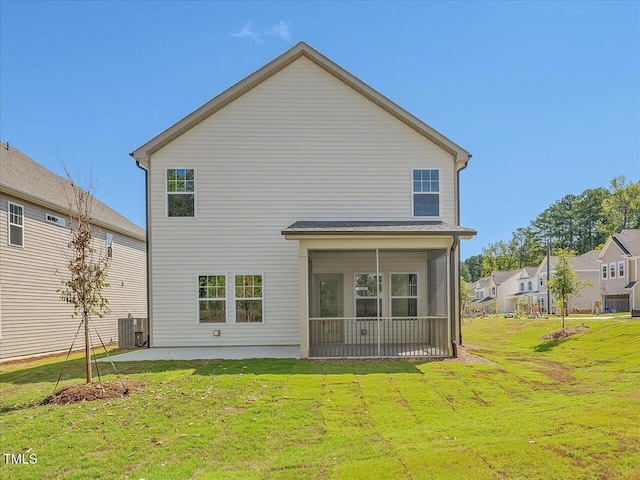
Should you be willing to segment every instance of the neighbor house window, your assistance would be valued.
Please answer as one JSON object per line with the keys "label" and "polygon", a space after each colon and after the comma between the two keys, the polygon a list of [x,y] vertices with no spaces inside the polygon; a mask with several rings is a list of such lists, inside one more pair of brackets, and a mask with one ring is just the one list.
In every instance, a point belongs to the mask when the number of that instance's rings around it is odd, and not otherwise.
{"label": "neighbor house window", "polygon": [[618,265],[618,277],[622,278],[625,274],[624,267],[624,262],[619,262]]}
{"label": "neighbor house window", "polygon": [[527,288],[528,286],[528,291],[531,291],[532,289],[532,281],[528,281]]}
{"label": "neighbor house window", "polygon": [[602,266],[602,279],[606,279],[607,277],[607,268],[608,268],[606,264]]}
{"label": "neighbor house window", "polygon": [[376,298],[378,295],[378,283],[382,287],[382,277],[380,274],[377,285],[376,274],[355,274],[355,297],[356,317],[375,317],[378,315],[378,311],[382,312],[381,305],[381,298],[377,309],[376,305]]}
{"label": "neighbor house window", "polygon": [[263,292],[262,275],[235,275],[235,291],[236,313],[236,323],[259,323],[263,321]]}
{"label": "neighbor house window", "polygon": [[524,282],[521,282],[520,285],[520,292],[524,292]]}
{"label": "neighbor house window", "polygon": [[113,235],[108,233],[107,232],[106,237],[107,257],[109,258],[113,258]]}
{"label": "neighbor house window", "polygon": [[226,279],[225,275],[209,275],[207,276],[198,276],[198,283],[199,311],[199,323],[226,323]]}
{"label": "neighbor house window", "polygon": [[23,246],[24,242],[24,206],[10,202],[8,202],[8,241],[9,245],[18,246]]}
{"label": "neighbor house window", "polygon": [[417,317],[418,304],[417,281],[417,274],[414,273],[410,274],[391,274],[391,317]]}
{"label": "neighbor house window", "polygon": [[66,223],[65,219],[55,215],[48,213],[46,213],[45,218],[47,222],[56,224],[65,227]]}
{"label": "neighbor house window", "polygon": [[610,263],[609,267],[609,278],[614,279],[612,278],[616,278],[616,264],[614,263]]}
{"label": "neighbor house window", "polygon": [[493,293],[491,294],[495,296],[496,292],[496,287],[492,287],[491,292]]}
{"label": "neighbor house window", "polygon": [[167,213],[169,217],[195,217],[195,181],[193,169],[167,169]]}
{"label": "neighbor house window", "polygon": [[413,216],[418,217],[436,217],[440,215],[439,204],[440,197],[439,194],[439,170],[431,170],[413,169]]}
{"label": "neighbor house window", "polygon": [[542,274],[539,278],[539,286],[542,287],[544,286],[544,274]]}

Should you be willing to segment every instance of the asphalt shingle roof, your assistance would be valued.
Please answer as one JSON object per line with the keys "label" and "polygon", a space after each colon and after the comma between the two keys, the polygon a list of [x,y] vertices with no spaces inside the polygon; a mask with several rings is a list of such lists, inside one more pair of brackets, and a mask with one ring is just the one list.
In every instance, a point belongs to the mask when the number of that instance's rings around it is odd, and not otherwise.
{"label": "asphalt shingle roof", "polygon": [[298,221],[283,230],[281,234],[350,234],[354,233],[359,234],[388,234],[421,235],[440,234],[475,235],[477,231],[467,228],[438,221],[355,221]]}
{"label": "asphalt shingle roof", "polygon": [[627,251],[630,254],[634,256],[640,256],[640,229],[624,229],[620,233],[616,233],[613,237],[619,241]]}
{"label": "asphalt shingle roof", "polygon": [[[65,188],[72,186],[70,181],[50,171],[27,156],[19,150],[0,141],[0,189],[13,196],[37,203],[42,202],[57,207],[58,211],[63,213],[68,212],[69,208]],[[145,231],[94,197],[92,208],[92,216],[93,220],[141,240],[145,240]]]}

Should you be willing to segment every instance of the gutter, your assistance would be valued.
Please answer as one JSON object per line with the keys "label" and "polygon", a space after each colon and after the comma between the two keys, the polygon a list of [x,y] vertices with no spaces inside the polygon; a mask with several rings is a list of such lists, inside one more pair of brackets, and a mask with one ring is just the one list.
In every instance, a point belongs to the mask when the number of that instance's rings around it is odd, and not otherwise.
{"label": "gutter", "polygon": [[[148,179],[149,173],[148,168],[146,168],[136,159],[136,166],[144,172],[145,176],[145,226],[146,224],[145,233],[146,239],[145,243],[146,255],[147,301],[147,318],[149,331],[147,341],[147,347],[151,348],[151,341],[150,343],[152,329],[151,308],[151,270],[150,266],[151,262],[150,249],[150,226],[149,203],[149,184]],[[133,152],[129,155],[133,157]]]}

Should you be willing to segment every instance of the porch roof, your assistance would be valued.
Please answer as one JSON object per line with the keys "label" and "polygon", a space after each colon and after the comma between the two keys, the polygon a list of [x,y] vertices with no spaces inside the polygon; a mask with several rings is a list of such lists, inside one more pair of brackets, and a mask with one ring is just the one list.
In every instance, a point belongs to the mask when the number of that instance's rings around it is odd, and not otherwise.
{"label": "porch roof", "polygon": [[316,236],[327,235],[434,235],[446,235],[458,236],[464,238],[470,238],[478,233],[475,230],[460,226],[449,224],[439,221],[298,221],[281,231],[282,235],[312,235]]}

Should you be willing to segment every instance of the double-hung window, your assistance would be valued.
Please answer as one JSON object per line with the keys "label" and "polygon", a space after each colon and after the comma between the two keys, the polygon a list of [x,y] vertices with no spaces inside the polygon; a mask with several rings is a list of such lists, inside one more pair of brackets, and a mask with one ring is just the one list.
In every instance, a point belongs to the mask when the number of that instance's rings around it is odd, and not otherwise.
{"label": "double-hung window", "polygon": [[208,275],[206,276],[199,276],[198,282],[199,312],[199,323],[226,323],[226,279],[225,275]]}
{"label": "double-hung window", "polygon": [[235,293],[236,315],[236,323],[261,323],[263,320],[263,292],[262,275],[235,275]]}
{"label": "double-hung window", "polygon": [[520,292],[524,292],[524,282],[520,282]]}
{"label": "double-hung window", "polygon": [[607,279],[607,271],[608,267],[605,263],[602,267],[602,279]]}
{"label": "double-hung window", "polygon": [[532,289],[532,281],[528,281],[527,285],[528,289],[528,291],[531,291]]}
{"label": "double-hung window", "polygon": [[372,274],[355,274],[355,299],[356,317],[377,317],[378,312],[382,312],[382,305],[380,301],[376,308],[376,299],[378,296],[378,287],[382,288],[382,276],[378,276],[378,282],[376,282],[376,273]]}
{"label": "double-hung window", "polygon": [[167,169],[167,215],[170,217],[195,217],[195,174],[194,169]]}
{"label": "double-hung window", "polygon": [[435,169],[413,169],[412,174],[413,217],[438,217],[440,214],[440,207],[439,170]]}
{"label": "double-hung window", "polygon": [[9,245],[22,247],[24,244],[24,206],[12,202],[8,202],[8,241]]}
{"label": "double-hung window", "polygon": [[412,273],[408,274],[391,274],[391,317],[417,317],[418,303],[417,280],[417,274]]}
{"label": "double-hung window", "polygon": [[616,278],[616,264],[614,263],[610,263],[609,274],[609,278],[612,278],[610,279]]}
{"label": "double-hung window", "polygon": [[625,265],[623,261],[619,262],[618,263],[618,276],[619,278],[623,278],[625,275],[625,271],[624,269]]}

